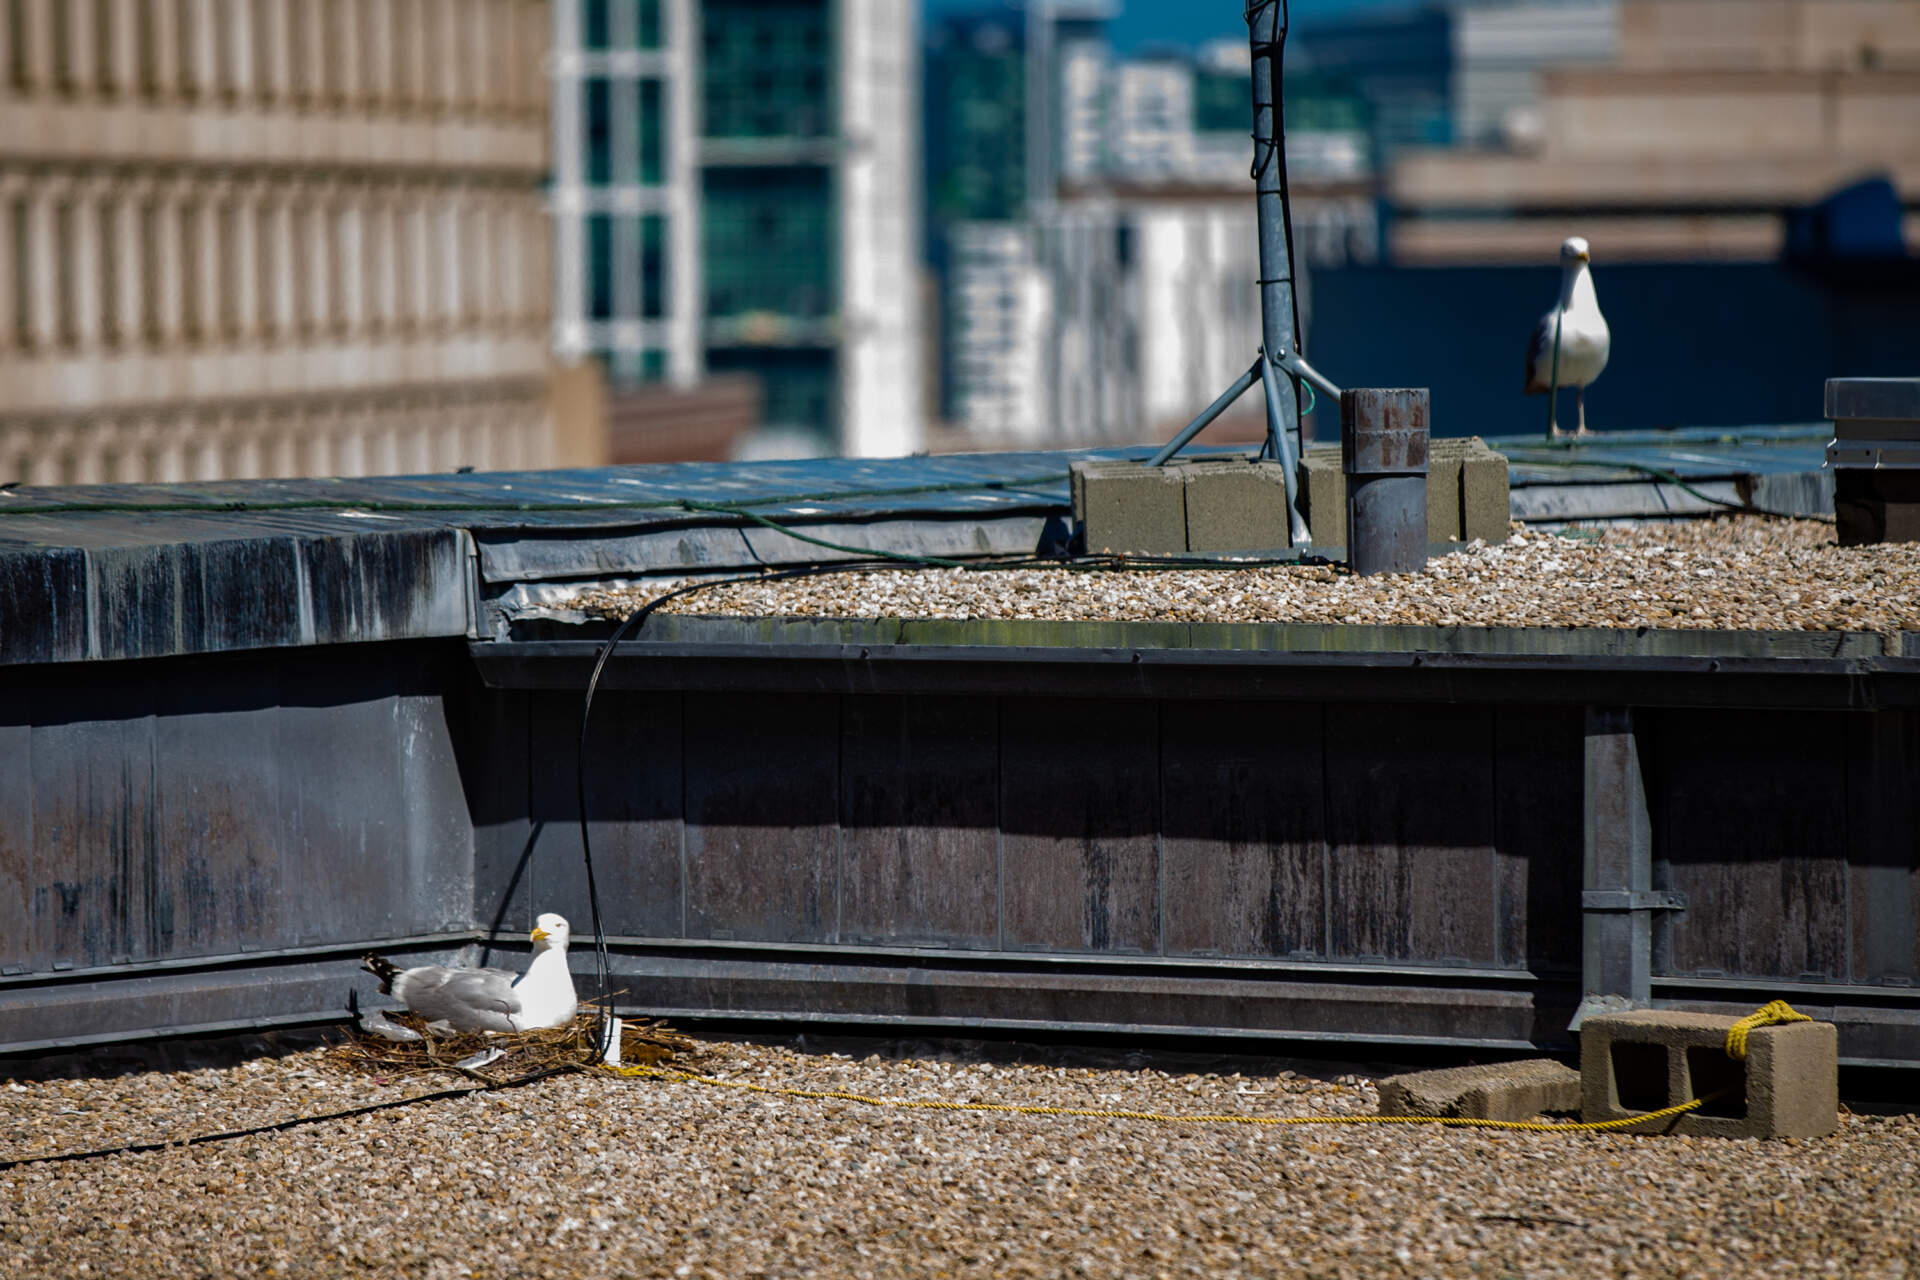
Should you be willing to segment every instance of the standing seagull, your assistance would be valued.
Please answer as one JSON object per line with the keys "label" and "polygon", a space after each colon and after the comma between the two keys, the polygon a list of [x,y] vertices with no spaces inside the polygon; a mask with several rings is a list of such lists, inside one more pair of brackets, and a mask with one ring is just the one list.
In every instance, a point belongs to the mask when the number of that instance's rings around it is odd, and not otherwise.
{"label": "standing seagull", "polygon": [[1559,301],[1536,325],[1527,352],[1525,394],[1549,394],[1549,429],[1552,436],[1564,435],[1557,425],[1555,401],[1559,387],[1577,387],[1578,419],[1577,435],[1589,435],[1584,416],[1584,390],[1605,368],[1610,352],[1610,331],[1599,308],[1590,269],[1589,242],[1578,236],[1567,239],[1560,249],[1562,278]]}

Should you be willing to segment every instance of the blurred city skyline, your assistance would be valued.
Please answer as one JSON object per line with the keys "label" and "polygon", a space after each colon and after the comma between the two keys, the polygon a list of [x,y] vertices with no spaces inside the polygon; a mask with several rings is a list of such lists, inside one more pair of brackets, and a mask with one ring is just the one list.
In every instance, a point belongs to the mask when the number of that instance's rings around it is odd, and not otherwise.
{"label": "blurred city skyline", "polygon": [[[45,483],[409,471],[837,452],[862,455],[1163,440],[1245,368],[1259,327],[1244,0],[1052,0],[1039,24],[1007,0],[306,0],[12,0],[0,32],[0,478]],[[1554,295],[1560,241],[1588,237],[1601,300],[1616,328],[1614,363],[1589,400],[1600,429],[1809,421],[1823,376],[1908,372],[1920,335],[1920,2],[1896,0],[1294,0],[1282,92],[1302,346],[1337,383],[1431,386],[1439,434],[1531,432],[1540,416],[1514,385],[1523,339]]]}
{"label": "blurred city skyline", "polygon": [[[1117,12],[1107,26],[1109,40],[1117,51],[1125,54],[1156,43],[1196,47],[1216,39],[1246,37],[1240,0],[1117,0]],[[1363,12],[1420,9],[1423,0],[1294,0],[1289,19],[1297,25],[1307,21],[1346,17]],[[922,0],[929,20],[952,14],[976,13],[1001,7],[1015,9],[1023,7],[1020,0]]]}

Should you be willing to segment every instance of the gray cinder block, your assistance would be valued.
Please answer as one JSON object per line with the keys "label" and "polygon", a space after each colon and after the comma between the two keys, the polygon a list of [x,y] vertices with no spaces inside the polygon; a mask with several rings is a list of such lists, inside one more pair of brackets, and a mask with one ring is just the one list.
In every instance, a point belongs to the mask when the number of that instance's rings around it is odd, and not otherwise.
{"label": "gray cinder block", "polygon": [[1379,1115],[1436,1116],[1524,1122],[1544,1112],[1576,1113],[1581,1107],[1582,1073],[1549,1058],[1411,1073],[1386,1079],[1379,1083]]}
{"label": "gray cinder block", "polygon": [[[1506,458],[1477,437],[1432,439],[1428,475],[1428,525],[1430,542],[1441,543],[1455,539],[1500,542],[1508,536],[1510,514],[1508,465]],[[1317,545],[1342,545],[1345,538],[1345,481],[1337,445],[1313,445],[1307,449],[1299,467],[1299,482],[1312,542]]]}
{"label": "gray cinder block", "polygon": [[1434,543],[1443,543],[1462,537],[1461,496],[1462,464],[1467,451],[1454,439],[1431,441],[1428,474],[1428,541]]}
{"label": "gray cinder block", "polygon": [[1726,1091],[1701,1108],[1661,1124],[1661,1131],[1717,1137],[1817,1137],[1833,1132],[1838,1126],[1837,1031],[1831,1023],[1803,1022],[1758,1027],[1749,1033],[1746,1059],[1732,1059],[1725,1054],[1725,1037],[1735,1017],[1665,1010],[1640,1010],[1589,1018],[1581,1025],[1582,1115],[1589,1122],[1619,1119],[1668,1107],[1717,1090]]}
{"label": "gray cinder block", "polygon": [[1338,442],[1328,445],[1312,445],[1305,449],[1299,464],[1297,485],[1303,501],[1303,514],[1309,526],[1309,541],[1316,546],[1343,546],[1346,538],[1345,525],[1346,485]]}
{"label": "gray cinder block", "polygon": [[1161,554],[1185,551],[1186,523],[1183,479],[1177,468],[1148,468],[1135,461],[1092,461],[1074,463],[1069,472],[1075,519],[1084,525],[1086,550]]}
{"label": "gray cinder block", "polygon": [[1195,552],[1251,551],[1284,549],[1290,545],[1290,523],[1287,512],[1284,473],[1279,464],[1236,459],[1201,461],[1177,466],[1185,485],[1186,549]]}
{"label": "gray cinder block", "polygon": [[1462,523],[1462,537],[1468,541],[1480,539],[1490,543],[1502,542],[1509,536],[1511,515],[1509,465],[1505,456],[1487,447],[1474,436],[1471,449],[1463,455],[1460,478]]}

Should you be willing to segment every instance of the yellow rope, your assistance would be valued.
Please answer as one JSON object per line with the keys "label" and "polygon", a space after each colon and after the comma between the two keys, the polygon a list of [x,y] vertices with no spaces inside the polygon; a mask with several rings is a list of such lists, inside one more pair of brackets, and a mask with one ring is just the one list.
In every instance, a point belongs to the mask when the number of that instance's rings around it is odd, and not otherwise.
{"label": "yellow rope", "polygon": [[1747,1041],[1750,1031],[1761,1026],[1814,1020],[1810,1016],[1795,1011],[1785,1000],[1775,1000],[1736,1021],[1728,1031],[1725,1043],[1725,1051],[1729,1057],[1738,1060],[1747,1057]]}
{"label": "yellow rope", "polygon": [[602,1065],[600,1069],[631,1077],[656,1079],[676,1083],[694,1083],[761,1094],[815,1100],[840,1101],[887,1108],[951,1112],[975,1112],[1132,1120],[1176,1124],[1235,1124],[1256,1126],[1418,1124],[1547,1133],[1615,1131],[1680,1115],[1700,1107],[1707,1099],[1700,1098],[1649,1113],[1609,1121],[1556,1123],[1417,1116],[1323,1116],[1281,1117],[1222,1114],[1181,1115],[1163,1112],[970,1102],[964,1103],[933,1099],[898,1099],[827,1090],[812,1090],[762,1085],[643,1066],[617,1067]]}
{"label": "yellow rope", "polygon": [[[1454,1127],[1545,1133],[1608,1132],[1670,1118],[1698,1109],[1721,1091],[1652,1112],[1607,1121],[1554,1123],[1426,1116],[1315,1116],[1281,1117],[1222,1114],[1181,1115],[1162,1112],[973,1102],[965,1103],[933,1099],[899,1099],[828,1090],[812,1090],[756,1084],[646,1066],[614,1066],[602,1063],[598,1069],[631,1078],[649,1078],[675,1083],[694,1083],[760,1094],[814,1100],[848,1102],[877,1107],[948,1112],[968,1112],[1133,1120],[1174,1124],[1230,1124],[1262,1126],[1427,1124]],[[1792,1009],[1784,1000],[1776,1000],[1739,1019],[1728,1031],[1725,1048],[1731,1058],[1744,1059],[1748,1033],[1758,1026],[1814,1020]]]}

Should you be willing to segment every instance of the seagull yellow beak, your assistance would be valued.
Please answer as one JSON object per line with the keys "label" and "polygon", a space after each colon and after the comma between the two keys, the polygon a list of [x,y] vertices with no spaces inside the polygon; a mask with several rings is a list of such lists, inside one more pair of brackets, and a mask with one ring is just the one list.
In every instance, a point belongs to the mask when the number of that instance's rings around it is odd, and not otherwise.
{"label": "seagull yellow beak", "polygon": [[530,932],[530,939],[534,942],[538,942],[546,939],[550,936],[547,931],[537,927]]}

